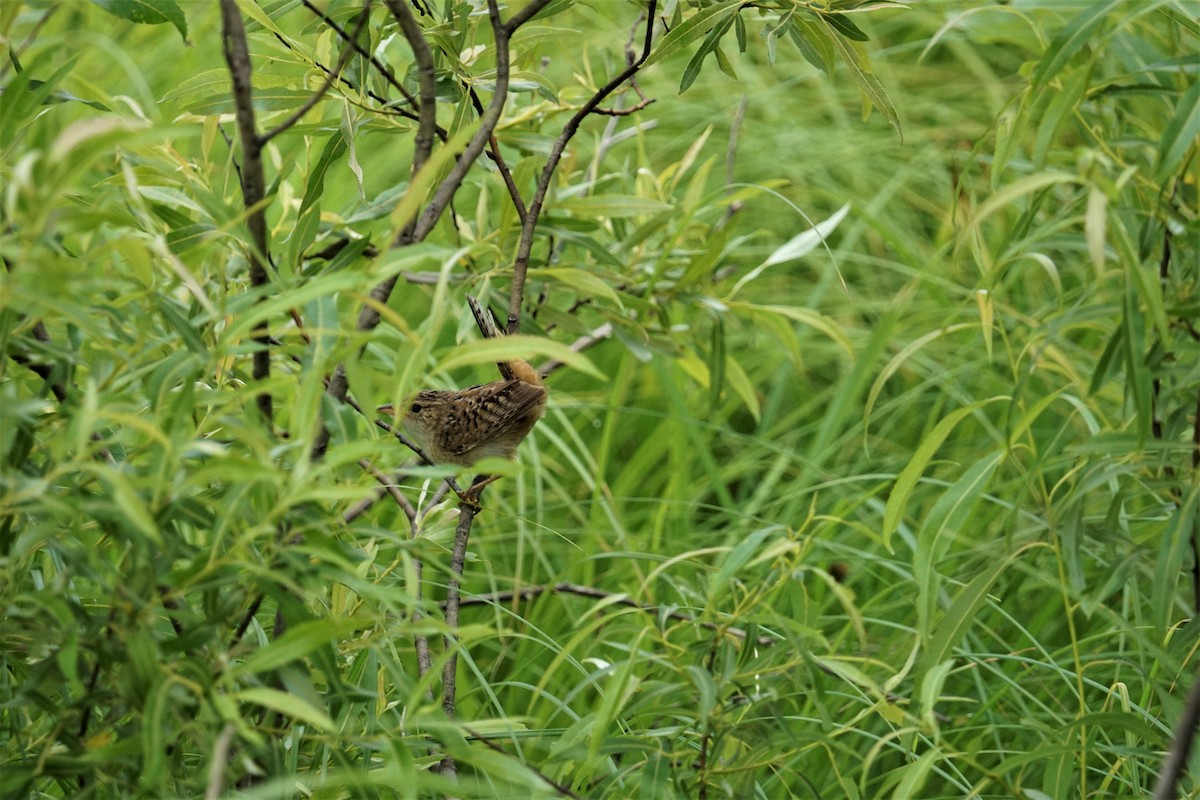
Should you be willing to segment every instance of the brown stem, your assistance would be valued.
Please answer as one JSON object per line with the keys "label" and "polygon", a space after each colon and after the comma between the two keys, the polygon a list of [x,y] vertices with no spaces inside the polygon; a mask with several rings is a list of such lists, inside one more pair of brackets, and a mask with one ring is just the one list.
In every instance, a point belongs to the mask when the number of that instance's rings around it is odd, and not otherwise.
{"label": "brown stem", "polygon": [[600,103],[618,87],[638,72],[650,53],[657,5],[657,0],[650,0],[646,18],[646,29],[642,52],[639,58],[597,91],[571,118],[555,141],[539,179],[522,226],[520,239],[513,267],[513,278],[511,287],[507,331],[511,334],[519,331],[519,318],[535,228],[551,181],[568,143],[574,136],[583,120],[598,107]]}
{"label": "brown stem", "polygon": [[[384,0],[397,21],[412,51],[417,68],[418,84],[418,129],[414,142],[414,152],[411,171],[414,176],[427,161],[432,149],[436,119],[436,76],[433,55],[419,23],[404,0]],[[405,228],[411,237],[411,225]]]}
{"label": "brown stem", "polygon": [[[244,26],[235,0],[221,0],[224,53],[231,77],[236,119],[242,147],[241,187],[252,243],[249,254],[251,287],[258,288],[266,286],[268,277],[264,262],[268,250],[267,227],[264,207],[265,185],[260,141],[256,131],[251,78],[251,64]],[[253,356],[253,376],[256,382],[266,381],[270,375],[269,329],[264,319],[255,326],[252,339],[259,345]],[[254,398],[260,413],[269,425],[273,416],[271,394],[260,391]]]}
{"label": "brown stem", "polygon": [[[460,588],[466,550],[474,517],[479,509],[478,496],[483,487],[480,483],[481,475],[473,484],[467,498],[460,502],[459,508],[460,514],[456,527],[445,606],[445,620],[448,631],[445,637],[446,662],[443,668],[442,689],[442,703],[444,712],[451,721],[456,715],[456,684],[457,654],[455,639],[457,632],[461,597]],[[439,772],[446,777],[456,776],[456,765],[452,756],[446,754],[439,766]]]}
{"label": "brown stem", "polygon": [[1197,726],[1200,722],[1200,679],[1197,679],[1188,694],[1183,711],[1175,728],[1170,748],[1164,761],[1154,795],[1154,800],[1172,800],[1179,797],[1178,785],[1191,750]]}
{"label": "brown stem", "polygon": [[488,0],[489,17],[492,25],[496,50],[496,80],[492,99],[480,118],[479,126],[447,175],[436,189],[432,198],[418,218],[413,235],[413,241],[422,241],[432,230],[464,179],[468,171],[477,160],[492,137],[501,115],[507,96],[510,74],[509,41],[510,31],[500,20],[499,11],[495,0]]}

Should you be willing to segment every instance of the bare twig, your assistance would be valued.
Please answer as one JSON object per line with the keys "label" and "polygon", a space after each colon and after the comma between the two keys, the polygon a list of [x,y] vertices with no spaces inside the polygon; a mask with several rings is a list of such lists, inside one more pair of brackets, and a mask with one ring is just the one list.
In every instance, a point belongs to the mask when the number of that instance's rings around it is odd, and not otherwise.
{"label": "bare twig", "polygon": [[[369,498],[370,502],[367,507],[384,494],[391,496],[396,503],[402,510],[412,526],[415,526],[417,518],[415,509],[404,494],[400,492],[396,484],[399,476],[395,479],[381,471],[365,459],[361,459],[358,464],[373,477],[380,485],[380,490],[375,498]],[[361,511],[351,516],[349,510],[343,519],[347,523],[363,512]]]}
{"label": "bare twig", "polygon": [[510,334],[519,331],[519,318],[534,233],[551,181],[568,143],[574,136],[583,120],[598,107],[600,103],[622,84],[637,73],[649,55],[652,43],[657,0],[650,0],[646,18],[646,28],[642,52],[640,56],[594,94],[571,118],[555,141],[539,179],[522,225],[521,236],[513,266],[513,274],[507,323],[507,329]]}
{"label": "bare twig", "polygon": [[[264,261],[268,254],[267,226],[264,207],[265,183],[261,153],[261,143],[257,135],[253,104],[250,59],[244,26],[235,0],[221,0],[224,52],[231,76],[236,117],[243,153],[241,180],[243,199],[247,212],[247,223],[253,240],[249,255],[251,287],[263,287],[269,282]],[[256,382],[266,381],[270,375],[269,329],[264,319],[253,329],[253,339],[259,345],[253,356],[253,376]],[[273,416],[271,395],[263,390],[255,395],[256,404],[265,421],[270,424]]]}
{"label": "bare twig", "polygon": [[340,75],[354,50],[351,43],[357,40],[369,16],[371,0],[364,0],[363,7],[350,40],[343,47],[338,61],[333,70],[328,72],[322,86],[299,108],[273,129],[259,136],[259,146],[262,146],[294,125],[323,98],[334,82]]}
{"label": "bare twig", "polygon": [[[501,176],[520,221],[524,221],[527,209],[507,163],[503,157],[498,142],[493,132],[488,144],[488,154]],[[463,87],[467,92],[477,113],[482,117],[485,112],[483,105],[474,87],[464,82]]]}
{"label": "bare twig", "polygon": [[[611,323],[604,323],[586,335],[579,338],[569,346],[573,352],[579,353],[589,348],[598,342],[607,339],[612,335],[613,327]],[[538,372],[544,377],[565,365],[563,361],[553,359],[544,363],[538,368]]]}
{"label": "bare twig", "polygon": [[[362,48],[356,36],[352,38],[330,17],[307,0],[302,0],[303,5],[313,13],[319,17],[361,56],[368,59],[371,64],[383,77],[387,82],[403,96],[408,103],[414,107],[418,105],[416,98],[397,80],[392,70],[384,64],[372,53]],[[387,100],[368,92],[368,96],[381,103],[388,104]],[[416,115],[401,109],[395,109],[410,119],[416,119]]]}
{"label": "bare twig", "polygon": [[[433,55],[422,29],[404,0],[384,0],[398,23],[412,51],[417,66],[418,86],[418,129],[414,143],[414,152],[411,172],[415,175],[428,159],[432,149],[436,119],[436,78]],[[411,224],[405,229],[411,237]]]}
{"label": "bare twig", "polygon": [[645,98],[633,106],[626,108],[606,108],[598,107],[594,109],[592,113],[599,115],[615,117],[628,116],[637,112],[656,102],[656,98]]}
{"label": "bare twig", "polygon": [[[456,685],[457,655],[455,639],[459,622],[461,580],[467,547],[474,518],[479,509],[478,500],[487,482],[479,475],[468,492],[468,496],[460,503],[450,567],[451,571],[444,608],[445,621],[448,631],[445,637],[446,661],[443,668],[442,685],[442,701],[443,711],[449,719],[454,719],[456,712]],[[454,758],[447,754],[439,764],[439,772],[447,778],[456,776],[456,766]]]}
{"label": "bare twig", "polygon": [[509,43],[510,32],[501,22],[495,0],[488,0],[489,17],[491,21],[495,42],[496,75],[493,96],[488,106],[480,117],[479,126],[445,179],[439,185],[417,221],[412,241],[421,241],[431,232],[468,172],[492,137],[506,101],[510,74]]}
{"label": "bare twig", "polygon": [[1153,796],[1154,800],[1173,800],[1179,796],[1178,785],[1191,750],[1197,727],[1200,722],[1200,677],[1193,685],[1187,696],[1182,713],[1174,731],[1171,745],[1164,762]]}
{"label": "bare twig", "polygon": [[544,8],[552,0],[531,0],[504,25],[506,33],[510,36],[514,33],[523,25]]}

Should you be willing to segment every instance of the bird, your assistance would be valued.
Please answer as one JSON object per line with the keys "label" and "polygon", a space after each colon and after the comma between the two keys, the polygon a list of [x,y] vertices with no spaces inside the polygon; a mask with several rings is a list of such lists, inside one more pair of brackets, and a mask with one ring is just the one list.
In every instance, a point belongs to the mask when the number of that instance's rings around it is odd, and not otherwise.
{"label": "bird", "polygon": [[[519,444],[526,438],[545,411],[548,395],[540,374],[524,359],[497,363],[503,379],[459,390],[423,390],[412,397],[403,415],[404,427],[433,463],[469,466],[485,458],[496,457],[512,460]],[[472,296],[466,298],[482,334],[487,338],[501,335],[495,322]],[[378,410],[391,413],[391,406],[383,406]]]}
{"label": "bird", "polygon": [[475,386],[461,390],[423,390],[412,399],[404,415],[404,427],[433,463],[469,466],[489,456],[513,460],[518,447],[543,415],[547,404],[547,391],[545,386],[514,378]]}

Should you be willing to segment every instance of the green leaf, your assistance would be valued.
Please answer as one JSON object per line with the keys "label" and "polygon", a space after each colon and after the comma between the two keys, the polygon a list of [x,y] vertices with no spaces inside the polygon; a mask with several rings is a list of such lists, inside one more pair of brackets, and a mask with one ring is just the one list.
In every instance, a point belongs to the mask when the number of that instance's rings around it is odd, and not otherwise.
{"label": "green leaf", "polygon": [[302,658],[319,647],[327,646],[353,632],[360,623],[350,618],[326,618],[306,621],[291,627],[280,637],[254,653],[244,661],[233,665],[225,674],[225,681],[232,682],[246,676],[273,670]]}
{"label": "green leaf", "polygon": [[1200,135],[1200,80],[1196,80],[1181,96],[1174,114],[1165,126],[1160,140],[1155,174],[1158,182],[1163,185],[1175,174],[1189,150],[1195,152]]}
{"label": "green leaf", "polygon": [[862,42],[869,41],[869,37],[846,15],[833,13],[821,13],[821,18],[834,29],[838,33],[847,38],[857,42]]}
{"label": "green leaf", "polygon": [[554,205],[555,210],[565,210],[584,217],[593,218],[622,218],[649,215],[669,210],[673,207],[669,203],[632,195],[616,195],[606,194],[564,199]]}
{"label": "green leaf", "polygon": [[578,291],[583,298],[592,299],[598,297],[602,297],[611,301],[619,307],[623,307],[620,297],[608,281],[595,274],[582,269],[561,267],[535,268],[528,270],[528,276],[542,278],[557,281]]}
{"label": "green leaf", "polygon": [[1005,397],[992,397],[955,410],[940,421],[926,436],[920,443],[910,461],[898,476],[886,504],[882,530],[884,547],[890,552],[894,552],[891,543],[891,537],[898,528],[909,499],[925,469],[940,446],[959,423],[965,418],[992,403],[1009,399]]}
{"label": "green leaf", "polygon": [[725,17],[711,28],[704,40],[685,68],[680,83],[679,91],[680,95],[689,88],[699,74],[703,62],[710,52],[717,50],[720,40],[728,31],[737,15],[730,15]]}
{"label": "green leaf", "polygon": [[294,695],[278,690],[266,688],[251,688],[228,695],[234,701],[262,706],[291,718],[308,724],[320,730],[328,732],[337,730],[337,725],[325,711],[316,708]]}
{"label": "green leaf", "polygon": [[533,355],[541,355],[561,361],[565,364],[604,381],[606,376],[585,356],[572,350],[567,346],[546,338],[518,334],[483,340],[468,342],[453,349],[437,362],[440,370],[448,371],[464,366],[510,360],[516,358],[529,358]]}
{"label": "green leaf", "polygon": [[740,9],[742,0],[725,0],[702,9],[678,24],[664,37],[645,62],[646,67],[673,55],[700,37],[713,26],[723,22],[725,18],[735,13]]}
{"label": "green leaf", "polygon": [[789,34],[805,59],[813,66],[828,75],[832,75],[835,63],[835,55],[830,40],[836,35],[826,27],[822,27],[816,22],[801,18],[800,15],[792,15]]}
{"label": "green leaf", "polygon": [[730,302],[729,307],[733,310],[742,310],[779,315],[820,331],[841,347],[851,359],[856,358],[855,349],[848,337],[835,320],[818,312],[798,306],[761,305],[736,302]]}
{"label": "green leaf", "polygon": [[1039,62],[1031,79],[1031,88],[1034,95],[1040,93],[1047,83],[1059,74],[1068,61],[1086,45],[1095,43],[1093,32],[1119,7],[1127,4],[1127,0],[1110,0],[1106,3],[1090,3],[1061,29],[1054,36]]}
{"label": "green leaf", "polygon": [[[833,45],[841,55],[864,100],[879,110],[893,127],[902,141],[903,133],[896,110],[882,85],[872,73],[867,53],[858,42],[849,40],[834,34],[831,38]],[[830,26],[829,18],[822,15],[821,19]]]}
{"label": "green leaf", "polygon": [[179,31],[183,40],[187,43],[187,23],[184,13],[175,0],[92,0],[98,5],[110,13],[134,23],[152,25],[170,23]]}
{"label": "green leaf", "polygon": [[950,545],[967,526],[967,520],[988,488],[995,470],[1005,459],[1005,451],[996,451],[981,458],[965,468],[961,476],[942,493],[927,513],[917,533],[917,541],[913,556],[913,577],[918,588],[916,605],[919,636],[924,640],[929,635],[941,587],[940,577],[934,567],[944,558]]}
{"label": "green leaf", "polygon": [[[923,676],[948,659],[952,650],[958,645],[973,622],[979,610],[987,600],[988,593],[997,579],[1010,569],[1010,565],[1027,551],[1037,547],[1046,547],[1045,543],[1035,542],[1020,547],[1005,558],[997,560],[991,567],[979,574],[955,596],[950,599],[946,606],[948,610],[933,628],[933,635],[921,659],[921,666],[918,672],[917,684],[920,688],[926,686]],[[922,704],[925,698],[919,697]]]}

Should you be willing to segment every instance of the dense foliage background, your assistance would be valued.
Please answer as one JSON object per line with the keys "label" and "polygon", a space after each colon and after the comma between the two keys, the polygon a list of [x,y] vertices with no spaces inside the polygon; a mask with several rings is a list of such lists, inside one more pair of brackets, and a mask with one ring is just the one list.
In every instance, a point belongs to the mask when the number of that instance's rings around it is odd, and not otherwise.
{"label": "dense foliage background", "polygon": [[[284,123],[344,60],[340,27],[395,76],[352,51],[321,101],[262,148],[265,198],[249,201],[219,3],[76,1],[0,4],[0,201],[0,795],[7,797],[908,797],[1130,798],[1151,792],[1197,670],[1200,524],[1200,197],[1200,13],[1190,0],[915,0],[911,3],[663,1],[646,66],[584,119],[554,172],[533,242],[517,337],[482,349],[463,301],[468,292],[506,311],[524,215],[510,199],[505,170],[526,202],[571,115],[641,53],[647,2],[556,0],[512,35],[508,95],[489,156],[474,162],[450,205],[418,242],[403,239],[459,158],[501,79],[487,3],[374,3],[360,27],[361,0],[241,0],[259,131]],[[567,362],[550,373],[551,406],[508,475],[488,488],[470,532],[459,624],[443,647],[458,501],[432,506],[437,470],[398,471],[413,455],[325,386],[340,364],[358,406],[400,401],[417,389],[493,381],[497,354]],[[427,169],[416,171],[418,70],[392,4],[407,8],[432,52],[438,128]],[[458,654],[454,716],[444,711],[442,666]],[[1200,797],[1194,755],[1180,791]],[[392,474],[400,497],[377,492]]]}

